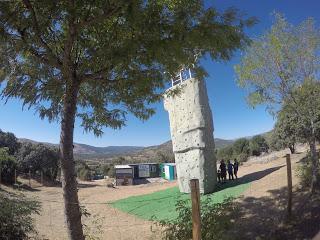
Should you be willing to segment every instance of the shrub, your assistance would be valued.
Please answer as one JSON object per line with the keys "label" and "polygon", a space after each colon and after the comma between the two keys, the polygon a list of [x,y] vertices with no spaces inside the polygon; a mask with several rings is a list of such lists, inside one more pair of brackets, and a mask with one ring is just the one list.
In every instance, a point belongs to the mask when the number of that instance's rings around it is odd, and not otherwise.
{"label": "shrub", "polygon": [[[299,177],[301,186],[306,187],[310,187],[312,179],[312,167],[310,155],[309,153],[303,160],[301,165],[299,166],[298,167],[296,171],[297,176]],[[319,174],[320,176],[320,171]]]}
{"label": "shrub", "polygon": [[[213,203],[212,198],[208,198],[201,202],[201,240],[223,239],[227,239],[226,231],[230,229],[233,224],[233,219],[238,211],[234,203],[232,198],[228,198],[222,203]],[[170,240],[185,240],[192,239],[192,226],[190,200],[181,200],[177,202],[176,209],[178,213],[177,219],[160,221],[159,223],[161,227],[164,227],[164,232],[163,239]]]}
{"label": "shrub", "polygon": [[13,184],[15,180],[15,170],[17,166],[17,164],[14,157],[9,155],[8,149],[6,148],[0,148],[0,164],[1,178],[1,182],[9,184]]}
{"label": "shrub", "polygon": [[242,153],[238,155],[238,158],[237,158],[240,163],[245,162],[248,160],[249,155],[245,153]]}
{"label": "shrub", "polygon": [[76,167],[77,176],[79,179],[84,181],[91,180],[91,170],[89,166],[84,162],[79,162]]}
{"label": "shrub", "polygon": [[41,144],[36,144],[26,143],[21,146],[18,152],[17,157],[19,170],[25,173],[30,171],[34,174],[40,175],[41,171],[44,177],[48,180],[53,181],[56,179],[58,173],[59,167],[59,152],[57,148],[55,148]]}
{"label": "shrub", "polygon": [[21,194],[16,194],[0,191],[0,227],[0,239],[9,240],[19,240],[28,239],[29,234],[34,234],[36,233],[33,220],[31,216],[33,214],[39,214],[40,208],[39,202],[31,200],[26,198]]}

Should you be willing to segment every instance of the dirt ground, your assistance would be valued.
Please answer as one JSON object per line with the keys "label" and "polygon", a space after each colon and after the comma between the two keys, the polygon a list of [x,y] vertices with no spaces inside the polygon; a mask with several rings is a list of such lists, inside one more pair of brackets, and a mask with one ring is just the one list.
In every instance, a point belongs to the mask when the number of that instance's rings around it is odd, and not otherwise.
{"label": "dirt ground", "polygon": [[[150,239],[154,235],[151,230],[151,223],[140,219],[128,214],[113,208],[106,203],[131,196],[148,194],[157,191],[176,186],[176,182],[164,182],[130,186],[122,186],[115,188],[107,188],[105,180],[97,180],[92,182],[80,182],[79,187],[79,199],[81,204],[92,215],[83,219],[85,225],[85,232],[92,236],[97,236],[101,239],[118,239],[122,240],[131,239]],[[42,211],[40,216],[36,215],[36,227],[41,239],[59,240],[63,239],[67,239],[66,228],[64,222],[62,189],[59,187],[43,187],[36,183],[31,183],[35,186],[33,191],[24,192],[27,196],[36,197],[42,204]]]}
{"label": "dirt ground", "polygon": [[[145,221],[111,207],[106,202],[113,201],[131,196],[146,194],[176,186],[176,182],[162,182],[132,186],[125,186],[117,188],[107,188],[104,179],[92,182],[81,182],[79,185],[79,194],[80,202],[92,216],[84,218],[86,232],[104,239],[118,239],[122,240],[131,239],[157,239],[151,228],[151,222]],[[274,224],[280,224],[280,219],[271,215],[275,213],[269,207],[279,207],[278,210],[283,210],[283,198],[279,197],[286,193],[287,180],[286,159],[283,157],[276,160],[265,162],[256,161],[253,163],[247,163],[240,167],[239,172],[239,176],[252,183],[249,188],[238,201],[242,206],[242,210],[245,211],[240,226],[243,231],[242,239],[254,239],[259,231],[265,231],[266,221],[270,221]],[[47,187],[37,186],[33,183],[34,187],[32,191],[25,191],[25,195],[37,198],[42,204],[42,210],[41,215],[35,216],[37,229],[41,238],[53,240],[58,239],[67,239],[66,228],[64,222],[62,189],[59,187]],[[298,154],[292,155],[292,161],[293,183],[294,187],[298,186],[298,180],[295,173],[299,161],[306,153]],[[256,222],[250,222],[256,214]],[[252,228],[252,224],[257,227]],[[269,200],[264,202],[262,199]]]}

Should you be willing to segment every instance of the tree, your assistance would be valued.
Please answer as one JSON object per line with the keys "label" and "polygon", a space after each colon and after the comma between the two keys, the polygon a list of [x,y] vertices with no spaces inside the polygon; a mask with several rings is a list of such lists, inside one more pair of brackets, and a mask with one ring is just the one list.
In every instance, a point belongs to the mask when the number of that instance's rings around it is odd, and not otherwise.
{"label": "tree", "polygon": [[82,180],[84,181],[88,181],[91,180],[91,168],[84,162],[86,161],[81,161],[77,163],[76,168],[77,177]]}
{"label": "tree", "polygon": [[157,151],[156,154],[155,158],[155,162],[160,163],[173,163],[175,162],[175,158],[173,152],[166,151],[164,150],[160,150],[162,151]]}
{"label": "tree", "polygon": [[229,145],[231,146],[227,146],[219,149],[218,148],[217,155],[218,160],[227,159],[232,159],[233,157],[233,145]]}
{"label": "tree", "polygon": [[0,223],[0,239],[15,240],[25,240],[30,239],[30,235],[34,235],[36,233],[34,221],[34,214],[40,214],[40,209],[41,207],[39,202],[31,199],[26,198],[23,194],[17,194],[10,192],[4,191],[0,191]]}
{"label": "tree", "polygon": [[248,139],[244,138],[239,138],[241,139],[238,139],[234,142],[233,147],[233,153],[234,155],[238,155],[242,153],[248,154],[249,156],[250,150],[249,145],[250,143]]}
{"label": "tree", "polygon": [[[195,62],[197,56],[209,53],[212,59],[227,60],[232,56],[233,52],[246,44],[248,40],[243,30],[254,23],[253,19],[242,19],[233,8],[221,14],[215,8],[205,8],[203,1],[170,1],[166,0],[158,1],[126,1],[122,0],[114,1],[41,1],[24,0],[20,1],[0,1],[0,67],[0,81],[4,82],[2,96],[6,98],[15,97],[22,98],[24,106],[35,107],[42,118],[47,117],[50,121],[61,120],[60,150],[61,154],[62,182],[64,196],[66,220],[70,239],[84,240],[82,228],[73,155],[73,136],[75,117],[82,119],[81,126],[99,136],[103,133],[103,127],[120,128],[125,124],[127,112],[143,120],[148,119],[155,111],[148,105],[159,100],[166,83],[182,66],[189,66]],[[195,71],[200,79],[205,73],[196,63]]]}
{"label": "tree", "polygon": [[[248,97],[250,104],[254,106],[258,104],[266,104],[268,108],[271,112],[276,113],[283,106],[285,102],[291,102],[292,108],[300,119],[304,118],[305,109],[313,113],[320,107],[313,104],[308,106],[298,103],[295,98],[300,94],[293,94],[293,91],[306,82],[315,81],[319,81],[320,65],[320,31],[316,28],[312,19],[309,19],[296,26],[289,24],[282,15],[276,14],[274,23],[270,31],[252,42],[251,46],[247,48],[240,64],[236,66],[236,70],[240,86],[247,88],[250,93]],[[307,131],[309,135],[309,143],[312,161],[314,163],[315,173],[316,174],[319,161],[318,162],[315,146],[315,141],[316,137],[314,131]],[[316,189],[320,189],[320,178],[314,175],[311,187],[312,191]],[[309,118],[311,126],[313,120]],[[299,108],[303,105],[303,110]]]}
{"label": "tree", "polygon": [[10,155],[9,154],[9,149],[7,148],[0,148],[0,177],[1,182],[3,182],[9,184],[13,184],[15,181],[15,172],[17,165],[14,156]]}
{"label": "tree", "polygon": [[306,81],[305,83],[292,91],[292,96],[294,100],[288,99],[286,100],[283,108],[280,113],[289,115],[297,121],[294,124],[296,133],[299,141],[304,143],[308,143],[310,148],[311,163],[312,169],[312,179],[311,183],[312,191],[320,190],[320,168],[319,157],[316,148],[316,141],[319,140],[320,132],[320,82],[310,81]]}
{"label": "tree", "polygon": [[272,133],[271,147],[276,150],[279,150],[285,148],[289,148],[292,154],[295,153],[295,146],[297,142],[298,144],[299,139],[298,132],[298,128],[297,123],[299,118],[296,115],[284,110],[283,110],[278,113],[277,121],[275,125],[274,129]]}
{"label": "tree", "polygon": [[28,172],[29,170],[33,173],[42,172],[45,177],[53,182],[56,178],[58,173],[59,167],[59,154],[58,149],[41,144],[37,144],[25,143],[21,147],[17,155],[17,157],[19,168],[22,172]]}
{"label": "tree", "polygon": [[269,148],[269,147],[265,138],[261,135],[257,135],[253,137],[252,137],[249,142],[250,155],[254,156],[258,156],[263,152],[267,152]]}
{"label": "tree", "polygon": [[0,130],[0,148],[7,147],[9,151],[10,156],[11,155],[15,154],[18,150],[20,146],[18,140],[13,133],[8,132],[4,132]]}

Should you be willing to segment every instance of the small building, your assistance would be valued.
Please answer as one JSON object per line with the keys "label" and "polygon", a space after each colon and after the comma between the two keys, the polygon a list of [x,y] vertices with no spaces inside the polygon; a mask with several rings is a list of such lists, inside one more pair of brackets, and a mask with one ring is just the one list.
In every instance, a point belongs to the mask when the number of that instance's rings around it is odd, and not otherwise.
{"label": "small building", "polygon": [[162,163],[161,165],[160,163],[161,173],[161,177],[170,181],[175,180],[177,178],[176,167],[175,163]]}
{"label": "small building", "polygon": [[129,165],[115,165],[114,167],[115,171],[115,175],[116,183],[117,186],[129,185],[133,185],[134,171],[133,167]]}
{"label": "small building", "polygon": [[141,163],[137,164],[129,164],[133,169],[134,175],[134,179],[147,178],[153,178],[160,177],[160,167],[158,163]]}

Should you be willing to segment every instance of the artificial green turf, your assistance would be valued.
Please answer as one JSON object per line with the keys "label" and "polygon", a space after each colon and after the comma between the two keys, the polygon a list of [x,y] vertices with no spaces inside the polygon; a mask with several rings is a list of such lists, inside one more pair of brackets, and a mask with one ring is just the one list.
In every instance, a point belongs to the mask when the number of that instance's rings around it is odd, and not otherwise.
{"label": "artificial green turf", "polygon": [[[173,219],[177,217],[177,213],[175,209],[176,208],[176,204],[179,199],[183,200],[190,199],[190,194],[180,193],[178,187],[175,187],[156,192],[150,194],[130,197],[123,199],[110,203],[114,207],[122,211],[135,215],[140,218],[150,220],[155,217],[158,220],[162,220]],[[247,189],[250,185],[250,183],[244,183],[230,182],[218,187],[218,188],[214,193],[200,196],[202,200],[206,198],[210,197],[214,203],[221,203],[225,198],[230,197],[237,197]]]}

